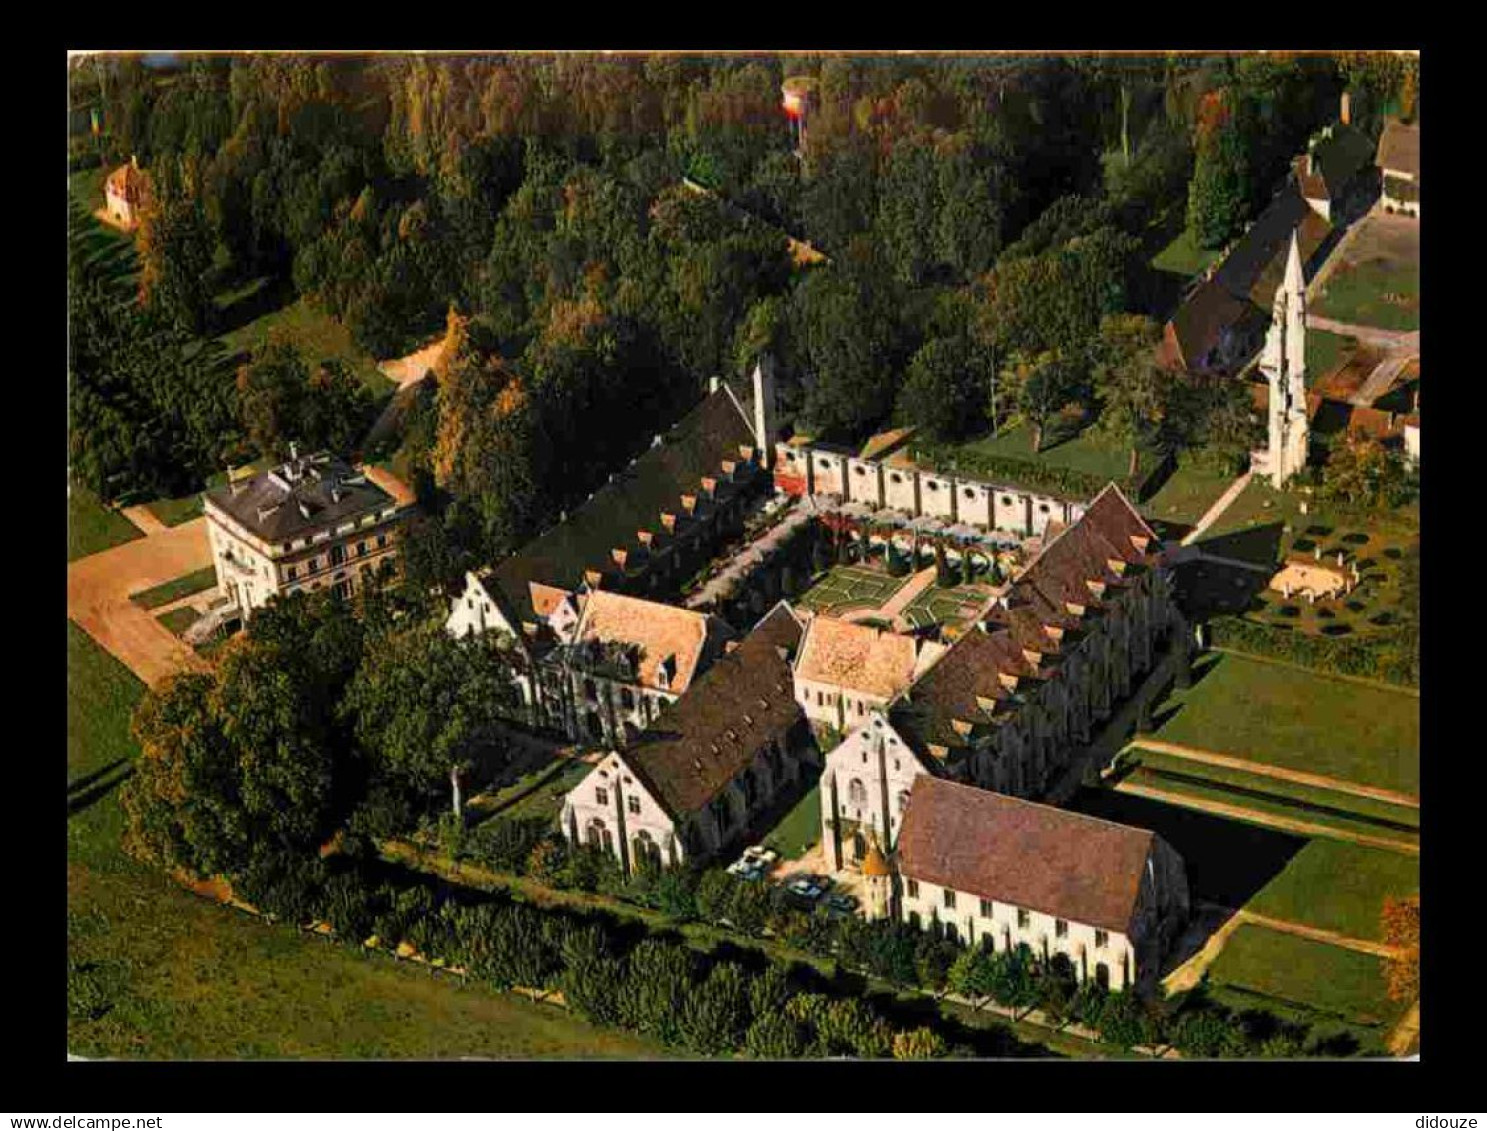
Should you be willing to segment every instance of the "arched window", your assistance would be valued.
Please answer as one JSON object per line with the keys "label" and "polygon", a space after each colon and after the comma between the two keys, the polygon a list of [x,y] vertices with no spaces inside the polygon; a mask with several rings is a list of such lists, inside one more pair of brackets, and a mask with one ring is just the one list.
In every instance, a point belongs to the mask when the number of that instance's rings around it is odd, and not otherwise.
{"label": "arched window", "polygon": [[850,780],[848,789],[849,803],[855,806],[863,806],[867,804],[866,790],[863,782],[859,779],[854,778]]}
{"label": "arched window", "polygon": [[1095,978],[1097,983],[1101,989],[1108,990],[1110,985],[1110,973],[1108,965],[1104,962],[1100,962],[1096,964],[1095,973]]}
{"label": "arched window", "polygon": [[638,831],[633,840],[634,853],[637,862],[654,867],[659,867],[661,863],[660,849],[653,839],[649,831],[643,829]]}
{"label": "arched window", "polygon": [[612,849],[613,843],[612,834],[603,820],[596,817],[590,820],[587,827],[586,843],[595,847],[602,847],[607,850]]}

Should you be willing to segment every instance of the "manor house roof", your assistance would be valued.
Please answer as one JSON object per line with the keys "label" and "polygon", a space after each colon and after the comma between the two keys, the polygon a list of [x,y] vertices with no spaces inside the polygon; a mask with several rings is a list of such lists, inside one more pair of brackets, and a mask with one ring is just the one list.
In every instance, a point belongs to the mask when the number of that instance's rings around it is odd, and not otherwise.
{"label": "manor house roof", "polygon": [[1154,833],[923,774],[913,782],[898,841],[899,868],[903,876],[1086,925],[1124,933],[1130,928],[1147,863],[1157,838]]}
{"label": "manor house roof", "polygon": [[399,505],[394,498],[344,461],[326,453],[294,458],[244,481],[206,491],[204,498],[207,506],[223,513],[250,532],[268,543],[283,543],[344,524],[367,514]]}
{"label": "manor house roof", "polygon": [[803,716],[795,697],[789,661],[800,644],[803,628],[791,609],[782,601],[754,627],[739,645],[718,658],[681,698],[666,707],[634,746],[623,752],[622,758],[673,818],[698,811],[718,795],[772,740],[784,744],[790,730]]}

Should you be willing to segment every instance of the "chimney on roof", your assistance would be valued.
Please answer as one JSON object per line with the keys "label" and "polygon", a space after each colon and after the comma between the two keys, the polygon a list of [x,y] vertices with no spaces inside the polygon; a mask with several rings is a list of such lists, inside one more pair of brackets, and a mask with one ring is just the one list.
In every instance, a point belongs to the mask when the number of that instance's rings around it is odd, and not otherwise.
{"label": "chimney on roof", "polygon": [[1349,92],[1345,90],[1341,96],[1339,118],[1343,125],[1350,125],[1350,96]]}

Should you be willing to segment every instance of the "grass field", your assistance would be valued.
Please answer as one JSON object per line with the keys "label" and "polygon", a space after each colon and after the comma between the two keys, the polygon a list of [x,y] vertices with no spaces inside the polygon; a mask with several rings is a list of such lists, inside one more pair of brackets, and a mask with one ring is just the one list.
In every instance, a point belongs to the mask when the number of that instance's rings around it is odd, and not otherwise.
{"label": "grass field", "polygon": [[[1032,430],[1024,425],[1004,428],[995,435],[984,437],[945,449],[945,453],[953,458],[958,451],[971,456],[981,453],[991,456],[1035,462],[1048,466],[1088,473],[1107,480],[1121,479],[1129,472],[1130,450],[1114,445],[1087,429],[1076,436],[1053,443],[1035,454],[1032,448]],[[1045,435],[1052,436],[1046,428]]]}
{"label": "grass field", "polygon": [[1373,848],[1320,838],[1312,840],[1248,906],[1248,910],[1285,920],[1300,922],[1357,938],[1381,940],[1380,917],[1385,896],[1403,897],[1419,890],[1420,875],[1418,858]]}
{"label": "grass field", "polygon": [[153,609],[187,596],[201,592],[217,584],[215,566],[208,566],[152,588],[131,594],[130,601],[146,609]]}
{"label": "grass field", "polygon": [[[562,1057],[665,1057],[667,1051],[637,1036],[593,1027],[562,1010],[458,983],[446,976],[271,925],[206,902],[122,855],[117,844],[123,818],[115,787],[137,752],[128,732],[129,715],[144,688],[131,674],[68,622],[68,910],[69,956],[75,965],[68,1023],[68,1050],[83,1056],[133,1059]],[[85,1013],[79,991],[86,989],[94,1007]]]}
{"label": "grass field", "polygon": [[271,334],[278,331],[296,344],[311,363],[332,357],[344,360],[378,400],[390,395],[397,386],[378,369],[374,360],[357,348],[345,326],[303,298],[280,309],[264,315],[224,335],[221,340],[230,353],[250,352],[268,340]]}
{"label": "grass field", "polygon": [[785,859],[796,859],[804,855],[806,851],[819,841],[821,828],[821,806],[819,784],[812,787],[762,841],[765,846],[775,850]]}
{"label": "grass field", "polygon": [[74,561],[141,537],[143,533],[119,513],[106,507],[89,491],[77,484],[73,484],[68,497],[68,561]]}
{"label": "grass field", "polygon": [[1389,330],[1410,331],[1419,328],[1419,262],[1409,263],[1394,259],[1374,258],[1361,263],[1342,264],[1330,275],[1310,309],[1318,315],[1340,321]]}
{"label": "grass field", "polygon": [[1346,359],[1357,347],[1357,339],[1316,329],[1308,329],[1305,335],[1305,373],[1306,384],[1309,389]]}
{"label": "grass field", "polygon": [[554,776],[551,765],[539,768],[498,791],[484,808],[488,811],[497,810],[501,817],[509,819],[527,819],[535,817],[545,817],[555,822],[561,812],[564,797],[594,769],[590,764],[575,759],[567,761]]}
{"label": "grass field", "polygon": [[1419,788],[1419,744],[1420,700],[1414,695],[1377,688],[1237,655],[1218,653],[1187,692],[1175,691],[1158,709],[1158,738],[1265,763],[1415,794]]}
{"label": "grass field", "polygon": [[1229,940],[1210,971],[1213,982],[1261,998],[1364,1026],[1386,1026],[1401,1016],[1406,1006],[1388,1001],[1383,964],[1379,957],[1244,923]]}
{"label": "grass field", "polygon": [[1195,524],[1218,499],[1233,481],[1233,476],[1190,466],[1179,466],[1168,478],[1161,487],[1140,509],[1151,518],[1190,526]]}
{"label": "grass field", "polygon": [[1160,787],[1180,791],[1194,786],[1209,787],[1234,794],[1234,802],[1242,804],[1258,800],[1274,802],[1282,810],[1291,808],[1298,819],[1322,819],[1328,816],[1356,818],[1361,824],[1375,823],[1380,836],[1419,831],[1419,810],[1345,792],[1309,786],[1247,771],[1215,766],[1138,748],[1128,752],[1124,757],[1140,765],[1150,778],[1168,778]]}
{"label": "grass field", "polygon": [[1221,249],[1209,250],[1199,246],[1191,230],[1185,227],[1170,243],[1151,259],[1150,266],[1156,270],[1178,275],[1186,279],[1201,273],[1218,258]]}
{"label": "grass field", "polygon": [[173,634],[178,636],[197,619],[199,615],[197,611],[189,606],[184,606],[159,615],[156,619]]}

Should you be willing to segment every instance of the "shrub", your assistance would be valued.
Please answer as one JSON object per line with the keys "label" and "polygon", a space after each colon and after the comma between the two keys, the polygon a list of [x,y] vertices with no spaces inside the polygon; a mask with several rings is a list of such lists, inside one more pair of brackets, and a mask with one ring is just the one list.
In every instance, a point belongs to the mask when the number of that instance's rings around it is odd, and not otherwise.
{"label": "shrub", "polygon": [[809,1041],[804,1025],[780,1012],[757,1014],[746,1032],[744,1042],[745,1051],[752,1057],[763,1059],[798,1059],[806,1052]]}
{"label": "shrub", "polygon": [[920,1027],[915,1029],[901,1032],[894,1036],[892,1044],[892,1054],[895,1059],[906,1060],[915,1060],[941,1058],[947,1055],[948,1047],[943,1037],[929,1028]]}
{"label": "shrub", "polygon": [[690,1048],[703,1055],[713,1055],[740,1047],[750,1022],[748,980],[741,967],[732,962],[723,962],[712,968],[706,979],[693,985],[687,990],[681,1008],[680,1027],[683,1038]]}
{"label": "shrub", "polygon": [[521,874],[528,869],[533,850],[549,833],[549,822],[542,818],[526,818],[522,819],[496,818],[473,831],[467,838],[467,851],[472,858],[499,871]]}
{"label": "shrub", "polygon": [[1408,686],[1418,686],[1418,653],[1406,636],[1399,632],[1346,638],[1336,633],[1325,636],[1281,633],[1278,625],[1268,625],[1237,616],[1220,616],[1208,621],[1211,641],[1214,646],[1278,658],[1328,672],[1366,677]]}

